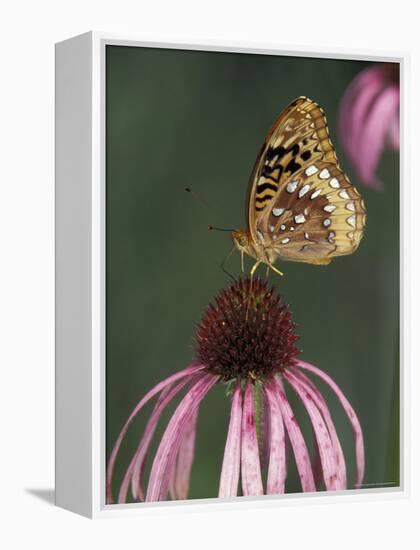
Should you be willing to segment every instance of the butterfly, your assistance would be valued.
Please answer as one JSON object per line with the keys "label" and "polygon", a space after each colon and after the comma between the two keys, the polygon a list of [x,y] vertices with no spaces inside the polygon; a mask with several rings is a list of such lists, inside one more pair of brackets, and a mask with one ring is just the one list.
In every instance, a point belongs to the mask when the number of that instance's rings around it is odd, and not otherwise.
{"label": "butterfly", "polygon": [[339,166],[336,154],[329,135],[326,118],[323,109],[309,98],[302,96],[296,99],[280,114],[268,133],[253,168],[248,189],[248,229],[231,232],[233,241],[241,253],[242,272],[244,253],[256,260],[251,272],[251,277],[259,265],[264,264],[278,274],[283,275],[273,264],[277,259],[321,265],[329,264],[334,257],[351,254],[356,250],[363,235],[366,219],[366,212],[364,203],[359,193]]}

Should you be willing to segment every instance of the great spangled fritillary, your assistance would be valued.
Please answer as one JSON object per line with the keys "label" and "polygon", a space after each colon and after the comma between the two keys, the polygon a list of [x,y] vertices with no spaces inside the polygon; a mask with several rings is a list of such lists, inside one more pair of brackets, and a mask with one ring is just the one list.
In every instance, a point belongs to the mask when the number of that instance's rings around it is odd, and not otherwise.
{"label": "great spangled fritillary", "polygon": [[365,207],[362,198],[339,166],[336,154],[329,136],[324,111],[313,101],[305,97],[298,97],[279,116],[268,133],[257,159],[250,179],[248,206],[248,229],[232,232],[233,240],[238,249],[256,260],[251,273],[263,262],[280,274],[272,265],[277,259],[323,265],[330,263],[333,257],[352,254],[357,248],[363,235],[366,217]]}

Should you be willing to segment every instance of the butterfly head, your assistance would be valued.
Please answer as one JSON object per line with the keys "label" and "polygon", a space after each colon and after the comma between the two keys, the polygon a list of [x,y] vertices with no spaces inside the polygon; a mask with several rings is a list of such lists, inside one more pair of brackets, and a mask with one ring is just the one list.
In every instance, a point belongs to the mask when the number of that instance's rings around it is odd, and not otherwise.
{"label": "butterfly head", "polygon": [[243,230],[237,230],[232,232],[232,237],[235,245],[239,250],[249,254],[249,248],[251,243],[250,241],[250,237],[248,232]]}
{"label": "butterfly head", "polygon": [[232,232],[232,236],[234,243],[236,247],[241,253],[241,255],[246,254],[250,256],[260,262],[266,262],[268,257],[274,260],[265,250],[263,243],[255,242],[252,237],[249,231],[238,230]]}

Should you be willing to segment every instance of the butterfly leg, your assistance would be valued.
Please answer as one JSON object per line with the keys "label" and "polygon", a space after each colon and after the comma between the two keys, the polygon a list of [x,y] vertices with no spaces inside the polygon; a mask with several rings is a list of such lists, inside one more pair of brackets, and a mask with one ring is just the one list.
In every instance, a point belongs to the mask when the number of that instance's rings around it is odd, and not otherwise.
{"label": "butterfly leg", "polygon": [[261,263],[261,261],[257,261],[252,268],[250,272],[251,283],[256,270]]}
{"label": "butterfly leg", "polygon": [[268,264],[269,268],[279,275],[281,276],[285,275],[283,273],[273,266],[273,264],[269,263]]}
{"label": "butterfly leg", "polygon": [[235,250],[236,250],[236,246],[235,246],[223,260],[221,263],[221,267],[222,271],[226,274],[233,280],[236,278],[226,269],[226,264],[229,259],[232,255]]}
{"label": "butterfly leg", "polygon": [[281,276],[285,275],[284,274],[276,268],[274,266],[271,259],[270,260],[270,256],[267,250],[264,250],[265,259],[264,262],[265,263],[267,264],[267,268],[266,277],[268,280],[268,275],[269,269],[273,270],[276,273]]}
{"label": "butterfly leg", "polygon": [[243,275],[244,272],[244,252],[241,248],[240,252],[241,254],[241,271]]}
{"label": "butterfly leg", "polygon": [[250,303],[250,301],[252,289],[253,276],[254,276],[256,270],[261,263],[261,261],[257,261],[253,266],[250,272],[249,292],[247,308],[246,315],[246,319],[248,319],[248,315]]}

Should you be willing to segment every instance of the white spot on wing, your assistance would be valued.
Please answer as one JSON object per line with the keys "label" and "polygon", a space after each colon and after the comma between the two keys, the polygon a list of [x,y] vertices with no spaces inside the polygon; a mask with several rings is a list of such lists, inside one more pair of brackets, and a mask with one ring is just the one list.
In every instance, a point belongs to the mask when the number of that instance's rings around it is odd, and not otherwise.
{"label": "white spot on wing", "polygon": [[294,181],[289,182],[286,187],[287,192],[292,193],[296,190],[298,183],[298,182],[294,180]]}
{"label": "white spot on wing", "polygon": [[321,189],[318,189],[312,193],[310,197],[310,199],[314,199],[321,194]]}
{"label": "white spot on wing", "polygon": [[331,204],[326,205],[323,209],[327,212],[330,213],[332,213],[336,208],[336,206]]}
{"label": "white spot on wing", "polygon": [[329,185],[333,188],[337,189],[340,188],[340,184],[337,178],[332,178],[329,183]]}
{"label": "white spot on wing", "polygon": [[303,214],[299,214],[294,217],[295,223],[300,224],[304,223],[306,220],[305,216]]}
{"label": "white spot on wing", "polygon": [[300,189],[299,194],[299,198],[301,198],[307,193],[310,188],[310,185],[306,184]]}
{"label": "white spot on wing", "polygon": [[283,224],[280,226],[281,230],[285,230],[286,228],[287,227]]}
{"label": "white spot on wing", "polygon": [[326,179],[330,178],[330,173],[328,169],[325,168],[320,172],[319,177],[322,179]]}
{"label": "white spot on wing", "polygon": [[350,216],[347,220],[346,220],[348,224],[352,226],[353,227],[357,226],[356,225],[356,219],[355,215]]}
{"label": "white spot on wing", "polygon": [[260,242],[264,243],[264,238],[263,234],[259,231],[257,229],[257,233],[256,231],[258,238],[262,241]]}
{"label": "white spot on wing", "polygon": [[305,174],[308,176],[310,176],[318,172],[318,168],[316,166],[312,165],[305,170]]}
{"label": "white spot on wing", "polygon": [[273,207],[272,212],[275,217],[278,217],[284,213],[284,208],[274,208]]}
{"label": "white spot on wing", "polygon": [[339,192],[339,196],[344,199],[350,199],[350,197],[347,191],[345,190],[343,190]]}
{"label": "white spot on wing", "polygon": [[355,205],[353,201],[351,201],[346,204],[346,208],[347,210],[355,212]]}
{"label": "white spot on wing", "polygon": [[271,225],[270,224],[269,228],[271,232],[274,232],[275,228],[275,226]]}
{"label": "white spot on wing", "polygon": [[328,218],[324,220],[323,223],[324,227],[329,227],[331,224],[331,220]]}
{"label": "white spot on wing", "polygon": [[290,240],[291,239],[287,237],[285,238],[280,242],[283,244],[287,244]]}

